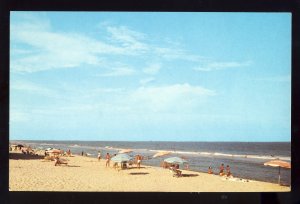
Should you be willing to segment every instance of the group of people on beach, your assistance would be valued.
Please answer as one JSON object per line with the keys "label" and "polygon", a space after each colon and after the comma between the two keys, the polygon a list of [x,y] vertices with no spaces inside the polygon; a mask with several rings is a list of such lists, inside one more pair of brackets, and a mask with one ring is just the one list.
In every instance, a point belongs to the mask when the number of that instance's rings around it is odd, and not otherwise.
{"label": "group of people on beach", "polygon": [[[226,174],[225,171],[225,167],[223,163],[222,163],[219,168],[219,174],[220,176],[224,176],[226,175],[228,177],[232,176],[231,169],[230,171],[230,167],[228,164],[226,167]],[[211,166],[209,166],[208,170],[208,174],[213,174],[213,171]]]}
{"label": "group of people on beach", "polygon": [[[117,155],[118,154],[114,154],[112,157],[109,153],[106,153],[105,157],[106,167],[110,167],[110,162],[111,158]],[[141,155],[136,155],[135,158],[135,162],[137,166],[137,168],[140,168],[141,163],[142,159],[143,159]],[[102,152],[98,151],[98,155],[97,157],[99,162],[101,159],[101,153]],[[114,167],[117,165],[115,162]]]}

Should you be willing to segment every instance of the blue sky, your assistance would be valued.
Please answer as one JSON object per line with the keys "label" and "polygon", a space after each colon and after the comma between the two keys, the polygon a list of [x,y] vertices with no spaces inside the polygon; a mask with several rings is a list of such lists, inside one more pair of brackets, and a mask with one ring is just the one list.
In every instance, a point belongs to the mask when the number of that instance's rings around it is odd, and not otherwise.
{"label": "blue sky", "polygon": [[11,12],[10,35],[10,139],[67,140],[131,140],[197,141],[290,141],[291,123],[291,13],[211,13],[105,12]]}

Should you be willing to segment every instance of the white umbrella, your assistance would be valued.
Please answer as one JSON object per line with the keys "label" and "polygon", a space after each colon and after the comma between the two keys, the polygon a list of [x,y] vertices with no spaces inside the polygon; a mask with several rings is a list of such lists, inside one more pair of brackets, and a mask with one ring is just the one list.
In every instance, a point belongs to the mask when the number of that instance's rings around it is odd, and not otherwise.
{"label": "white umbrella", "polygon": [[111,161],[116,162],[126,162],[132,160],[132,159],[129,155],[125,154],[119,154],[111,158]]}
{"label": "white umbrella", "polygon": [[49,151],[47,150],[52,150],[54,148],[47,148],[44,150]]}

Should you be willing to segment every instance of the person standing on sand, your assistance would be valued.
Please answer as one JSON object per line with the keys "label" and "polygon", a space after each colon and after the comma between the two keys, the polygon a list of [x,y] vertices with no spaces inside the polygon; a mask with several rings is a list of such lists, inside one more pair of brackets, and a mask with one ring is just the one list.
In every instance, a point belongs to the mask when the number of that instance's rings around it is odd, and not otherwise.
{"label": "person standing on sand", "polygon": [[226,166],[226,171],[227,177],[230,177],[231,175],[231,173],[229,165]]}
{"label": "person standing on sand", "polygon": [[136,160],[137,158],[137,167],[140,168],[141,160],[142,159],[141,155],[137,155]]}
{"label": "person standing on sand", "polygon": [[110,164],[110,156],[108,152],[106,155],[106,168],[108,166],[109,168]]}
{"label": "person standing on sand", "polygon": [[219,168],[220,170],[219,175],[222,176],[224,175],[224,165],[223,162]]}
{"label": "person standing on sand", "polygon": [[102,152],[98,151],[98,161],[100,161],[101,157],[101,153]]}
{"label": "person standing on sand", "polygon": [[70,156],[71,156],[71,153],[70,148],[67,152],[67,155]]}

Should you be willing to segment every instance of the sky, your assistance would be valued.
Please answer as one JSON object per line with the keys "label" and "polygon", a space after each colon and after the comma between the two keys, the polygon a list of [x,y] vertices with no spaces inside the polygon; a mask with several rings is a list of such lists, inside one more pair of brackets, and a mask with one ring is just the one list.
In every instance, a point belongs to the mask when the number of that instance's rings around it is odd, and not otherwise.
{"label": "sky", "polygon": [[10,18],[10,140],[44,140],[151,141],[243,141],[247,142],[262,141],[291,141],[291,13],[212,13],[192,12],[188,13],[162,12],[29,12],[12,11]]}

